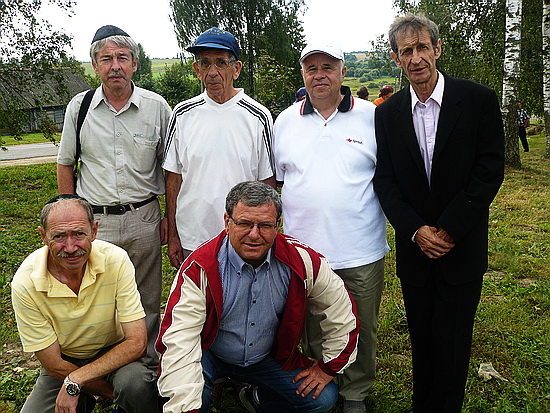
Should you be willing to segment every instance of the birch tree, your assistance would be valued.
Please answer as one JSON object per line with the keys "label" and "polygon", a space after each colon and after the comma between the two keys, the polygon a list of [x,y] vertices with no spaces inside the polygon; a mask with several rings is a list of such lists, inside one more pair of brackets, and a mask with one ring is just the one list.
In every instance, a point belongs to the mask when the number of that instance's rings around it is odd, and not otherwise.
{"label": "birch tree", "polygon": [[543,92],[544,114],[546,137],[546,157],[550,157],[550,0],[543,0],[542,25],[543,51],[542,49],[543,61]]}
{"label": "birch tree", "polygon": [[[490,87],[502,98],[504,49],[506,14],[506,0],[486,0],[482,1],[462,0],[393,0],[395,5],[402,13],[421,11],[438,24],[441,38],[444,46],[444,52],[438,62],[438,67],[454,77],[469,79]],[[543,101],[542,82],[543,72],[541,16],[541,0],[522,1],[521,20],[521,56],[518,92],[523,108],[534,115],[543,117]]]}
{"label": "birch tree", "polygon": [[517,168],[521,168],[521,163],[519,155],[519,140],[517,120],[517,97],[520,72],[521,30],[521,0],[506,0],[505,51],[502,102],[502,111],[505,135],[505,164]]}

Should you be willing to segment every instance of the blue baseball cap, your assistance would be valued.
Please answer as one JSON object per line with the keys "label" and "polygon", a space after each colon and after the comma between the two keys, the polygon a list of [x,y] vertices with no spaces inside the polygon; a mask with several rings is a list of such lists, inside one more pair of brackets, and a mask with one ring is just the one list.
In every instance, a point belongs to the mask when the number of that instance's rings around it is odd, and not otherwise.
{"label": "blue baseball cap", "polygon": [[238,60],[240,57],[240,49],[237,41],[233,34],[215,27],[212,27],[198,36],[193,45],[185,49],[191,53],[195,54],[205,49],[220,49],[227,50],[233,53]]}

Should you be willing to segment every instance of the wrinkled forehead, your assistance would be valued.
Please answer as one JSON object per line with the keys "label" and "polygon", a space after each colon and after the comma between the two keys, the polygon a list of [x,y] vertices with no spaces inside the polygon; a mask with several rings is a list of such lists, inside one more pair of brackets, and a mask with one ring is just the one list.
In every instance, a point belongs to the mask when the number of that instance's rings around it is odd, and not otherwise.
{"label": "wrinkled forehead", "polygon": [[96,56],[109,55],[127,55],[131,56],[131,52],[129,47],[125,45],[120,45],[113,41],[109,40],[100,48],[96,54]]}
{"label": "wrinkled forehead", "polygon": [[211,49],[206,49],[202,50],[196,54],[198,60],[199,59],[205,58],[208,59],[213,59],[220,58],[229,59],[233,56],[231,52],[227,50],[210,48]]}
{"label": "wrinkled forehead", "polygon": [[431,37],[428,29],[424,27],[420,28],[412,27],[407,27],[395,34],[398,47],[402,47],[403,44],[409,45],[422,43],[423,44],[431,44]]}
{"label": "wrinkled forehead", "polygon": [[48,230],[53,228],[68,227],[72,225],[83,226],[88,228],[90,225],[86,211],[78,202],[71,200],[69,201],[59,202],[53,205],[47,216],[45,223]]}

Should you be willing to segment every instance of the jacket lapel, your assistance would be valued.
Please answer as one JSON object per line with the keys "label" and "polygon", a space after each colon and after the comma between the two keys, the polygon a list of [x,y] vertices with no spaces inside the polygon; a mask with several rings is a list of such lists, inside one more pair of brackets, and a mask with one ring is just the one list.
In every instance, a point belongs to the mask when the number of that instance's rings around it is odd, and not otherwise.
{"label": "jacket lapel", "polygon": [[444,74],[445,80],[445,86],[438,123],[432,165],[436,162],[438,157],[443,150],[463,110],[461,106],[461,100],[456,90],[454,81],[455,80]]}
{"label": "jacket lapel", "polygon": [[399,103],[396,107],[396,116],[395,121],[400,134],[411,153],[414,161],[418,168],[420,173],[425,179],[426,183],[428,182],[424,162],[421,155],[417,137],[414,128],[412,117],[410,88],[408,86],[403,92],[402,96]]}

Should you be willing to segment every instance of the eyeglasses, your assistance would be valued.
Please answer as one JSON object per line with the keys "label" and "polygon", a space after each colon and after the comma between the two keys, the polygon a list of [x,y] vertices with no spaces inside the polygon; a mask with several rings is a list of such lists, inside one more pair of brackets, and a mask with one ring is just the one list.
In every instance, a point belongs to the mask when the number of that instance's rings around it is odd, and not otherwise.
{"label": "eyeglasses", "polygon": [[54,235],[50,237],[50,240],[56,243],[62,243],[66,242],[69,237],[70,237],[75,240],[79,240],[80,241],[85,239],[88,237],[88,233],[80,231],[74,231],[76,232],[54,234]]}
{"label": "eyeglasses", "polygon": [[238,230],[244,232],[251,232],[256,225],[261,235],[270,235],[272,231],[277,227],[277,223],[264,222],[262,223],[254,223],[246,220],[242,220],[236,221],[232,217],[230,219],[234,224]]}
{"label": "eyeglasses", "polygon": [[[217,69],[222,70],[226,69],[235,61],[228,59],[220,58],[216,58],[213,63]],[[197,64],[201,70],[209,70],[212,65],[212,64],[211,60],[204,58],[198,60]]]}

